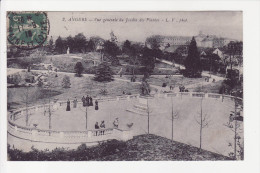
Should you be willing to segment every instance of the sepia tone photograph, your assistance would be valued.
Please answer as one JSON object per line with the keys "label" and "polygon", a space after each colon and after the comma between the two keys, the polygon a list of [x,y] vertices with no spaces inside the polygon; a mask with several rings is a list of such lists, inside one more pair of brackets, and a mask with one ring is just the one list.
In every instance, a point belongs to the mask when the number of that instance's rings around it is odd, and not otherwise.
{"label": "sepia tone photograph", "polygon": [[159,11],[97,12],[10,11],[6,14],[7,26],[7,117],[7,152],[9,161],[229,161],[244,160],[243,69],[243,11]]}

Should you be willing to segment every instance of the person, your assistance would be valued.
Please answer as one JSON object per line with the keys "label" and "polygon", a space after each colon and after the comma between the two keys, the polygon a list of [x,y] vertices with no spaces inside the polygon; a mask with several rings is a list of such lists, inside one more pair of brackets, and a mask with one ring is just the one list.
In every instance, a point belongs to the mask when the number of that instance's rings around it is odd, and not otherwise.
{"label": "person", "polygon": [[81,98],[84,108],[86,105],[86,100],[84,96],[83,95],[82,100]]}
{"label": "person", "polygon": [[76,108],[77,106],[77,102],[78,102],[75,96],[75,100],[73,102],[73,108]]}
{"label": "person", "polygon": [[92,97],[89,97],[89,106],[93,106],[93,102]]}
{"label": "person", "polygon": [[113,123],[114,127],[114,128],[118,128],[119,124],[119,122],[118,118],[116,118]]}
{"label": "person", "polygon": [[[104,119],[102,122],[101,120],[100,128],[105,128],[105,124]],[[102,129],[101,134],[102,135],[104,135],[104,131]]]}
{"label": "person", "polygon": [[[95,123],[95,128],[96,130],[100,128],[99,127],[98,122]],[[98,131],[96,131],[96,136],[98,136]]]}
{"label": "person", "polygon": [[70,102],[68,98],[67,104],[66,111],[70,111]]}
{"label": "person", "polygon": [[100,128],[105,128],[105,124],[104,119],[102,122],[101,120]]}
{"label": "person", "polygon": [[99,109],[98,105],[98,101],[96,99],[95,104],[95,110],[98,110]]}
{"label": "person", "polygon": [[186,91],[185,90],[185,86],[182,86],[182,92]]}
{"label": "person", "polygon": [[89,96],[87,94],[86,101],[86,106],[89,106]]}

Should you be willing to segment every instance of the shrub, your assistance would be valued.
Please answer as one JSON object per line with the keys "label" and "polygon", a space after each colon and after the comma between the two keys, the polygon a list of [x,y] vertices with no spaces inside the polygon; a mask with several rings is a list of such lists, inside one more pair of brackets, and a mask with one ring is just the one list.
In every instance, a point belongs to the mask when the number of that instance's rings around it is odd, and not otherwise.
{"label": "shrub", "polygon": [[76,73],[75,77],[76,76],[80,77],[83,75],[81,75],[84,70],[84,68],[81,62],[77,62],[74,68],[74,69]]}
{"label": "shrub", "polygon": [[80,145],[76,150],[67,150],[63,148],[57,148],[51,151],[47,150],[42,151],[38,150],[33,147],[32,146],[32,151],[28,152],[24,152],[8,145],[8,154],[9,160],[14,161],[69,161],[74,160],[83,161],[99,159],[106,156],[115,154],[119,152],[124,152],[127,146],[125,142],[123,142],[115,140],[108,140],[110,141],[100,143],[98,146],[90,147],[88,147],[84,144]]}
{"label": "shrub", "polygon": [[108,82],[113,81],[113,78],[112,71],[108,64],[106,63],[102,63],[97,67],[97,71],[95,75],[94,80],[100,82]]}
{"label": "shrub", "polygon": [[65,88],[70,88],[70,84],[71,85],[69,76],[65,75],[63,78],[62,83],[62,87]]}

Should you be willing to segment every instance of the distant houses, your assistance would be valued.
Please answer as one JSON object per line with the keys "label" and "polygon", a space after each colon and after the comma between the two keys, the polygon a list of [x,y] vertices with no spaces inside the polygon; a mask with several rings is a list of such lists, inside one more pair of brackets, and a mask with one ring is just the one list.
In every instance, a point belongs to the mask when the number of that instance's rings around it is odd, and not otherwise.
{"label": "distant houses", "polygon": [[[159,44],[161,50],[169,51],[170,52],[174,52],[171,50],[175,49],[175,50],[180,46],[185,46],[189,45],[190,41],[192,38],[193,37],[186,36],[166,36],[158,35],[154,35],[150,37],[147,39],[151,38],[155,39]],[[228,38],[220,37],[219,37],[215,35],[209,35],[203,34],[200,30],[200,32],[198,35],[194,36],[195,39],[197,44],[197,47],[204,48],[217,48],[225,46],[231,41],[235,41],[237,40]],[[146,40],[146,42],[145,44],[149,47],[151,47],[150,43]]]}

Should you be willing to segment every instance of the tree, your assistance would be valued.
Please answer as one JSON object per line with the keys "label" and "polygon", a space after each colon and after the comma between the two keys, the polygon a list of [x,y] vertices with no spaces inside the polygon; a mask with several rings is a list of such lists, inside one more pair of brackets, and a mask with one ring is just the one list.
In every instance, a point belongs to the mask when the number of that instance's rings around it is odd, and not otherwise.
{"label": "tree", "polygon": [[126,40],[123,47],[123,52],[129,56],[129,60],[130,64],[132,67],[132,73],[134,79],[135,77],[135,71],[137,63],[142,51],[142,47],[138,44],[133,44],[132,46],[128,40]]}
{"label": "tree", "polygon": [[[75,51],[75,42],[73,37],[72,36],[68,36],[66,39],[67,46],[69,47],[70,51],[71,52]],[[66,46],[66,48],[67,48],[67,47]]]}
{"label": "tree", "polygon": [[90,51],[94,51],[96,46],[95,45],[94,41],[93,41],[91,38],[87,44],[87,49]]}
{"label": "tree", "polygon": [[63,77],[62,83],[62,87],[65,88],[70,88],[71,83],[70,82],[70,77],[66,75]]}
{"label": "tree", "polygon": [[160,45],[161,36],[157,35],[155,35],[147,38],[145,44],[146,42],[146,45],[150,47],[152,49],[157,49],[161,46]]}
{"label": "tree", "polygon": [[235,42],[231,41],[227,46],[226,48],[226,52],[225,53],[229,55],[229,60],[227,64],[227,66],[230,66],[230,69],[225,71],[227,72],[226,75],[230,83],[232,84],[231,87],[232,89],[238,83],[240,78],[239,75],[239,71],[237,74],[235,69],[234,71],[232,66],[238,63],[242,63],[243,55],[243,42]]}
{"label": "tree", "polygon": [[116,56],[118,55],[119,51],[119,49],[116,43],[110,41],[106,41],[103,46],[104,48],[104,54],[109,58],[113,65],[118,65],[119,63],[119,61],[117,57]]}
{"label": "tree", "polygon": [[231,41],[227,46],[226,52],[229,56],[229,63],[231,71],[232,71],[232,67],[235,61],[236,57],[235,55],[239,56],[241,57],[243,53],[243,43],[241,42],[235,42]]}
{"label": "tree", "polygon": [[184,63],[186,70],[185,68],[185,73],[184,75],[188,77],[201,77],[201,70],[202,72],[201,66],[199,53],[197,47],[196,42],[194,37],[193,36],[191,42],[189,46],[188,55],[185,60]]}
{"label": "tree", "polygon": [[84,71],[84,68],[81,62],[77,62],[74,68],[75,72],[76,72],[75,76],[80,77],[82,76],[82,72]]}
{"label": "tree", "polygon": [[129,40],[126,40],[123,45],[122,50],[123,53],[128,54],[129,54],[129,52],[131,48],[131,44]]}
{"label": "tree", "polygon": [[64,45],[64,42],[60,36],[59,36],[55,42],[55,51],[61,54],[62,54],[64,49],[66,45]]}
{"label": "tree", "polygon": [[179,112],[178,111],[174,111],[173,108],[173,101],[171,96],[171,117],[172,125],[171,123],[172,127],[172,134],[171,138],[173,141],[173,136],[174,122],[175,119],[179,119]]}
{"label": "tree", "polygon": [[112,71],[109,65],[108,64],[103,62],[104,63],[99,64],[97,68],[96,74],[95,75],[94,80],[100,82],[108,82],[113,81],[113,78]]}
{"label": "tree", "polygon": [[48,47],[48,51],[52,53],[54,48],[54,42],[52,36],[51,37],[49,41]]}
{"label": "tree", "polygon": [[26,120],[26,126],[29,126],[29,113],[30,113],[28,109],[29,108],[29,104],[34,102],[36,100],[38,92],[38,88],[36,87],[26,87],[24,91],[22,91],[22,99],[25,104],[25,109],[26,113],[25,113],[26,118],[25,122]]}
{"label": "tree", "polygon": [[203,114],[202,104],[203,98],[202,96],[201,100],[200,111],[198,114],[199,114],[199,118],[196,118],[195,116],[195,120],[200,126],[200,148],[199,148],[201,152],[202,146],[202,132],[205,127],[208,127],[209,123],[209,118],[207,114]]}
{"label": "tree", "polygon": [[[48,100],[48,109],[49,117],[48,115],[49,121],[49,130],[53,129],[52,128],[52,112],[54,111],[51,106],[52,89],[52,87],[53,89],[55,85],[53,81],[54,80],[48,80],[46,85],[44,86],[47,91],[45,94],[47,96]],[[44,108],[45,110],[45,98],[44,100]],[[49,137],[51,134],[51,132],[49,132]],[[44,110],[44,115],[45,115],[45,111]]]}
{"label": "tree", "polygon": [[74,46],[77,52],[84,53],[85,53],[86,49],[87,42],[86,37],[82,34],[84,33],[81,33],[77,34],[74,38],[74,44],[75,42]]}
{"label": "tree", "polygon": [[143,79],[142,83],[141,84],[141,95],[149,95],[151,90],[150,86],[146,79]]}
{"label": "tree", "polygon": [[155,66],[155,61],[154,52],[150,49],[146,47],[145,47],[142,52],[141,63],[143,67],[144,65],[144,68],[142,68],[142,73],[143,71],[144,78],[148,78],[153,71]]}
{"label": "tree", "polygon": [[96,47],[99,45],[104,45],[102,44],[106,41],[105,40],[98,36],[94,36],[90,37],[90,40],[93,41],[95,48],[96,51]]}
{"label": "tree", "polygon": [[226,123],[228,124],[223,124],[226,126],[232,131],[234,132],[234,142],[233,146],[232,143],[229,143],[229,147],[233,147],[234,151],[229,153],[229,156],[235,159],[238,159],[238,155],[242,161],[244,157],[244,151],[243,140],[241,141],[240,142],[241,138],[239,134],[240,133],[244,132],[243,131],[240,127],[240,126],[242,122],[240,121],[239,123],[238,119],[242,117],[239,112],[243,110],[243,107],[241,101],[235,95],[234,104],[235,104],[234,111],[231,111],[231,113],[229,118],[229,122]]}

